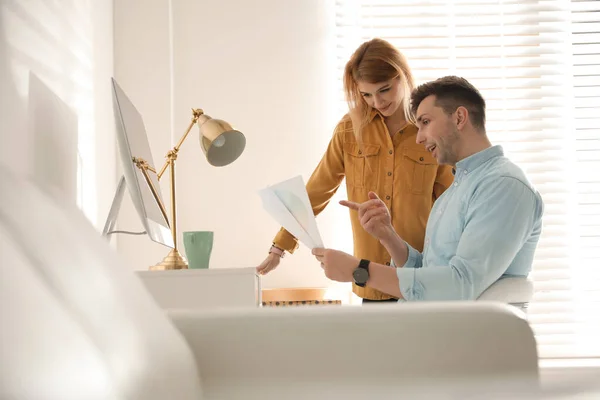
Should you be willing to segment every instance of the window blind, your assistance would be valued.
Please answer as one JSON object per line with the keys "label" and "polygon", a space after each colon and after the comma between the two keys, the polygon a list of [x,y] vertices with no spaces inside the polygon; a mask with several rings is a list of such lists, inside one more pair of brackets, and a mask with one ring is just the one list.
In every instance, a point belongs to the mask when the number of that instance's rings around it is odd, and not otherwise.
{"label": "window blind", "polygon": [[545,209],[543,234],[538,246],[531,276],[535,285],[535,295],[529,309],[529,320],[535,332],[541,358],[565,358],[600,357],[600,268],[600,94],[600,42],[599,5],[597,1],[467,0],[392,1],[388,0],[336,0],[335,5],[335,50],[337,75],[338,111],[340,118],[347,110],[342,88],[343,67],[352,53],[363,41],[376,37],[388,40],[406,55],[418,85],[445,75],[458,75],[466,78],[481,91],[487,103],[487,132],[492,142],[503,146],[508,156],[524,169],[545,200]]}

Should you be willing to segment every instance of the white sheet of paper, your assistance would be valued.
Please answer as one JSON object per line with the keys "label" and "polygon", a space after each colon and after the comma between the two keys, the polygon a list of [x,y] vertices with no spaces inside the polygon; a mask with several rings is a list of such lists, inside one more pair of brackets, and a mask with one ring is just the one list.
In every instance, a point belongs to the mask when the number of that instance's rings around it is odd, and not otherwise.
{"label": "white sheet of paper", "polygon": [[268,187],[259,191],[265,210],[282,226],[310,249],[324,247],[316,222],[316,221],[305,186],[304,182],[301,176],[295,177]]}

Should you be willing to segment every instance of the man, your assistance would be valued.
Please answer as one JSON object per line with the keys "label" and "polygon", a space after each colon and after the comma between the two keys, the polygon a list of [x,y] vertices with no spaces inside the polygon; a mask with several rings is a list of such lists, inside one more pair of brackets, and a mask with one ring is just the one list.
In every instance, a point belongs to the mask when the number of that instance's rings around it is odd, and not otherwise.
{"label": "man", "polygon": [[505,157],[501,146],[492,146],[486,134],[485,125],[485,102],[478,90],[463,78],[448,76],[419,86],[411,95],[411,105],[419,130],[416,141],[426,147],[441,164],[453,165],[454,169],[454,183],[435,203],[428,220],[423,253],[419,253],[398,236],[391,225],[390,213],[384,203],[373,193],[369,193],[370,200],[361,204],[345,201],[339,203],[356,211],[364,229],[379,240],[391,254],[394,263],[392,267],[358,259],[340,251],[328,249],[314,249],[313,253],[320,262],[328,279],[366,285],[406,301],[429,300],[475,300],[486,289],[503,276],[527,276],[531,269],[534,253],[541,233],[543,206],[541,197],[528,180],[522,170]]}

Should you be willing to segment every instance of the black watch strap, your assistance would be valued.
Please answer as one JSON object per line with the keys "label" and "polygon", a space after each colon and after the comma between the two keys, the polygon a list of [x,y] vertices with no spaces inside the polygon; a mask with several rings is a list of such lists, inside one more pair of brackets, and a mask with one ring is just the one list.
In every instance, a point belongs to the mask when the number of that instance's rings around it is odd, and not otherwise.
{"label": "black watch strap", "polygon": [[369,271],[369,267],[370,261],[365,259],[361,259],[358,267],[367,270],[367,272]]}
{"label": "black watch strap", "polygon": [[[355,272],[354,275],[355,284],[360,287],[365,287],[367,281],[369,277],[369,267],[370,261],[365,259],[361,259],[359,263],[358,267]],[[365,271],[360,271],[363,270]]]}

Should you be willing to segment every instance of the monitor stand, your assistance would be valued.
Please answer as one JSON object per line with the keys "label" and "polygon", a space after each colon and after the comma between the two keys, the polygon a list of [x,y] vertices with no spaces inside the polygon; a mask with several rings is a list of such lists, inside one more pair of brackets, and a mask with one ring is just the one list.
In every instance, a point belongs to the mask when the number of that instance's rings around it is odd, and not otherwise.
{"label": "monitor stand", "polygon": [[122,202],[126,185],[125,177],[122,175],[118,183],[117,187],[111,206],[109,213],[106,220],[102,234],[103,237],[106,237],[114,233],[125,233],[138,235],[142,235],[147,233],[146,231],[138,232],[134,232],[116,231],[114,230]]}

